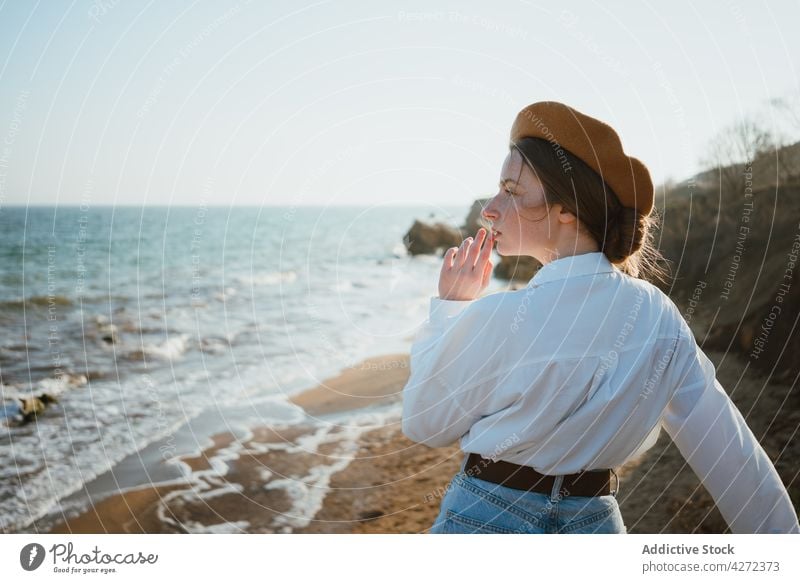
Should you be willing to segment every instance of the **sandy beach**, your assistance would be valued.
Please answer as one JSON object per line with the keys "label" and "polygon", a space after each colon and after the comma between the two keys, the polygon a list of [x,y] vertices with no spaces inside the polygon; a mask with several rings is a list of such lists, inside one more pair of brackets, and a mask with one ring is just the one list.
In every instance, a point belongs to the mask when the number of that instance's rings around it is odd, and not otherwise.
{"label": "sandy beach", "polygon": [[[50,533],[289,532],[304,533],[426,533],[438,513],[441,496],[454,473],[458,471],[463,455],[456,445],[434,449],[410,441],[400,432],[399,399],[408,375],[407,355],[389,355],[367,360],[291,399],[313,418],[338,420],[328,439],[303,454],[286,454],[279,445],[302,443],[314,429],[301,424],[287,428],[259,427],[239,443],[230,433],[219,433],[201,455],[181,460],[192,470],[185,482],[140,488],[108,497],[84,513],[57,524]],[[728,530],[712,501],[663,430],[659,441],[642,459],[633,461],[620,470],[621,490],[618,497],[629,533],[722,533]],[[800,414],[793,408],[779,405],[789,395],[790,387],[765,383],[728,354],[709,352],[718,370],[718,376],[773,460],[796,505],[800,502],[800,486],[793,479],[799,450],[789,428],[798,426]],[[383,425],[360,432],[354,449],[346,449],[334,436],[347,432],[345,420],[378,407],[395,411]],[[278,480],[293,480],[299,484],[321,466],[332,468],[326,479],[292,493],[292,489],[269,487]],[[305,517],[297,510],[304,507]]]}

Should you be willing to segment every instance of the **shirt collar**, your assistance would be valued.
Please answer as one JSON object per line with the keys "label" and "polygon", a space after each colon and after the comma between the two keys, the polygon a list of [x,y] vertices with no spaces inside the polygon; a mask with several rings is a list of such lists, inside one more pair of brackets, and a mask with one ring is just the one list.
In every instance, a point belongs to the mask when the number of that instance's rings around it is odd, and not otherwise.
{"label": "shirt collar", "polygon": [[562,257],[545,264],[535,274],[527,286],[535,286],[554,281],[580,276],[614,272],[616,269],[604,253],[600,251]]}

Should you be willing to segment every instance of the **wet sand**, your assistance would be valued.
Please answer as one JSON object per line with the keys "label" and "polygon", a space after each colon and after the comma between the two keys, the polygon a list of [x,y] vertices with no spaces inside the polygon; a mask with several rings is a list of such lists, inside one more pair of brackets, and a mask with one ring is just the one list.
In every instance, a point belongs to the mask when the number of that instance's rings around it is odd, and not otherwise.
{"label": "wet sand", "polygon": [[[282,448],[304,443],[319,427],[301,424],[283,428],[259,427],[239,442],[231,434],[221,433],[201,455],[182,460],[193,470],[185,485],[172,484],[138,489],[104,499],[87,512],[55,526],[50,532],[68,533],[273,532],[321,533],[425,533],[437,516],[442,494],[464,458],[457,445],[434,449],[409,441],[400,431],[399,399],[409,371],[407,355],[390,355],[368,360],[291,399],[315,420],[334,420],[318,445],[305,451],[289,453]],[[722,533],[728,530],[713,502],[663,430],[659,442],[642,458],[620,468],[621,488],[618,498],[629,533]],[[800,411],[788,385],[768,384],[732,356],[708,352],[718,369],[718,377],[775,463],[796,505],[800,502],[800,480],[796,479],[800,446],[793,432],[800,424]],[[384,424],[358,433],[354,445],[341,438],[350,432],[347,420],[378,407],[390,412]],[[314,512],[303,520],[297,503]],[[326,467],[328,474],[318,479],[313,468]],[[298,488],[270,487],[288,481]]]}

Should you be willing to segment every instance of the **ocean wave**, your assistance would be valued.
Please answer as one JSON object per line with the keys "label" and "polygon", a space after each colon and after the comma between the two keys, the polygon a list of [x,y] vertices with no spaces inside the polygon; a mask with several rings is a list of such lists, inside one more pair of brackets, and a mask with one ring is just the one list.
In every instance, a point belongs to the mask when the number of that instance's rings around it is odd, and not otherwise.
{"label": "ocean wave", "polygon": [[23,343],[10,344],[0,347],[0,350],[12,352],[27,352],[33,350],[39,350],[40,348],[32,344],[28,344],[23,342]]}
{"label": "ocean wave", "polygon": [[232,287],[225,287],[222,292],[214,293],[214,299],[220,301],[224,302],[231,298],[236,296],[238,292],[236,288]]}
{"label": "ocean wave", "polygon": [[88,377],[83,374],[65,374],[58,377],[43,379],[36,384],[37,390],[56,396],[65,392],[68,390],[86,385],[88,382]]}
{"label": "ocean wave", "polygon": [[355,280],[341,278],[328,286],[331,291],[345,291],[357,289],[369,289],[371,286],[369,281]]}
{"label": "ocean wave", "polygon": [[405,246],[402,242],[396,242],[391,249],[391,255],[395,258],[405,258],[409,256],[408,251]]}
{"label": "ocean wave", "polygon": [[203,525],[197,522],[186,522],[182,525],[186,531],[192,534],[240,534],[244,532],[248,532],[250,525],[250,521],[237,521],[233,522],[225,522],[212,525]]}
{"label": "ocean wave", "polygon": [[321,509],[323,500],[329,489],[332,476],[346,468],[354,458],[358,450],[359,440],[364,433],[400,419],[396,404],[385,407],[370,408],[359,412],[348,411],[343,414],[330,416],[334,419],[341,419],[346,422],[322,425],[313,433],[300,436],[296,441],[296,452],[319,451],[322,444],[337,445],[337,451],[328,456],[332,463],[309,467],[307,475],[296,478],[280,478],[271,480],[264,485],[264,489],[276,489],[285,491],[291,502],[291,509],[275,518],[273,525],[278,532],[291,532],[293,529],[307,527]]}
{"label": "ocean wave", "polygon": [[69,390],[81,387],[87,384],[89,379],[86,374],[67,373],[54,377],[42,379],[31,384],[22,384],[0,385],[0,394],[5,399],[14,400],[47,394],[53,397],[58,397]]}
{"label": "ocean wave", "polygon": [[[113,424],[103,427],[104,435],[103,440],[98,440],[96,435],[97,427],[87,431],[88,427],[73,428],[67,441],[61,425],[38,423],[34,433],[14,437],[14,450],[6,452],[0,457],[9,471],[0,474],[13,476],[13,480],[0,479],[0,499],[5,500],[0,527],[0,533],[24,532],[28,526],[52,512],[55,517],[63,517],[65,504],[61,502],[124,459],[164,435],[173,432],[176,428],[147,427],[150,432],[139,436],[141,442],[135,446],[130,440],[130,426],[126,424]],[[42,443],[48,444],[50,461],[42,457]],[[25,485],[24,489],[14,486],[21,480]],[[25,474],[16,470],[18,466],[25,469]],[[181,420],[177,425],[182,425],[186,420]]]}
{"label": "ocean wave", "polygon": [[223,354],[229,352],[236,334],[231,333],[224,336],[213,336],[203,337],[200,342],[200,350],[205,353]]}
{"label": "ocean wave", "polygon": [[38,295],[11,300],[0,301],[0,309],[15,310],[32,307],[67,306],[72,306],[73,302],[70,298],[59,295],[48,295],[44,296]]}
{"label": "ocean wave", "polygon": [[166,360],[173,360],[182,356],[188,349],[190,336],[187,334],[179,334],[172,336],[159,344],[145,344],[143,348],[137,349],[126,354],[128,358],[136,360],[143,360],[145,356],[150,356]]}
{"label": "ocean wave", "polygon": [[54,378],[45,378],[32,384],[0,385],[0,419],[9,431],[9,436],[17,434],[16,428],[20,428],[46,414],[46,409],[53,403],[57,403],[62,395],[71,389],[83,386],[89,382],[87,376],[82,374],[64,374]]}
{"label": "ocean wave", "polygon": [[260,286],[278,285],[285,283],[291,283],[297,280],[297,272],[293,270],[288,271],[272,272],[258,274],[254,274],[239,276],[235,279],[247,285]]}
{"label": "ocean wave", "polygon": [[349,280],[340,280],[330,285],[331,291],[346,291],[354,288],[355,287],[353,282]]}

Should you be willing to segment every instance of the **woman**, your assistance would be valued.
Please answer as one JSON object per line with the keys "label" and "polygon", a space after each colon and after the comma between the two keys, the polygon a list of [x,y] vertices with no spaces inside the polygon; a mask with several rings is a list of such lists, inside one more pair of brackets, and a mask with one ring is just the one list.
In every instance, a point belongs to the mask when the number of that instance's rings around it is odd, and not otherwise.
{"label": "woman", "polygon": [[[773,465],[716,378],[714,366],[698,346],[689,327],[671,300],[643,277],[661,275],[652,241],[653,185],[645,165],[624,153],[618,134],[606,124],[557,102],[538,102],[520,111],[512,127],[510,149],[502,169],[500,189],[482,212],[493,227],[446,251],[440,277],[438,298],[431,298],[429,319],[417,335],[411,350],[411,374],[403,393],[403,433],[412,440],[439,448],[459,440],[465,455],[461,468],[448,486],[432,533],[626,533],[616,497],[618,488],[615,469],[653,446],[663,426],[712,496],[733,533],[800,532],[794,507]],[[543,265],[524,289],[481,296],[491,274],[491,251],[494,243],[500,255],[536,257]]]}

